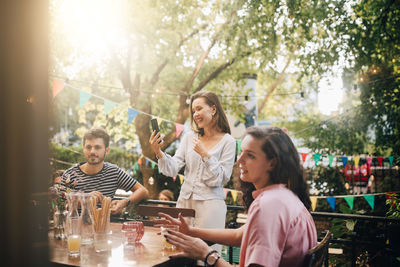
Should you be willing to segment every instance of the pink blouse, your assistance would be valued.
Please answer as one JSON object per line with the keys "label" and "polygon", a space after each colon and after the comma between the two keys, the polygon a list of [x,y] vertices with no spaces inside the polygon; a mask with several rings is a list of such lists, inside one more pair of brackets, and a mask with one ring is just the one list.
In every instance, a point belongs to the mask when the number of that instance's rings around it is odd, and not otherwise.
{"label": "pink blouse", "polygon": [[251,205],[248,213],[248,217],[244,229],[241,246],[240,263],[241,267],[256,264],[263,266],[301,266],[308,250],[317,244],[317,239],[316,228],[311,215],[297,196],[284,185],[280,184],[275,184],[253,192],[254,201]]}

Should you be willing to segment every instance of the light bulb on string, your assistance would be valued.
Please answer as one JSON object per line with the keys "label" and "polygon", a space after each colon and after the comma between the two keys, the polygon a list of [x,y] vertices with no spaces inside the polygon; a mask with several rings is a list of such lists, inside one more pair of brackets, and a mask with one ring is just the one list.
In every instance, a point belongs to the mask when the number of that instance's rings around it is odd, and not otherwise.
{"label": "light bulb on string", "polygon": [[154,184],[154,178],[152,177],[150,177],[148,181],[149,184],[152,185]]}

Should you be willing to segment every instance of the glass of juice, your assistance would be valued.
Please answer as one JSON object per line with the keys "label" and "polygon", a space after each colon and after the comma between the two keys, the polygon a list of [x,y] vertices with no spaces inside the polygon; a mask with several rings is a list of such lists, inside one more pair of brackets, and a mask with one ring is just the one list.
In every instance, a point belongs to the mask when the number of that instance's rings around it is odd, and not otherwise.
{"label": "glass of juice", "polygon": [[168,233],[167,232],[168,230],[179,231],[179,226],[177,225],[173,225],[165,224],[160,226],[161,232],[162,237],[163,235],[163,244],[165,249],[171,250],[175,250],[177,248],[174,245],[168,242],[167,241],[164,235]]}
{"label": "glass of juice", "polygon": [[69,256],[76,257],[80,256],[81,238],[81,221],[80,217],[76,217],[74,218],[68,218],[68,222],[67,237],[68,246]]}

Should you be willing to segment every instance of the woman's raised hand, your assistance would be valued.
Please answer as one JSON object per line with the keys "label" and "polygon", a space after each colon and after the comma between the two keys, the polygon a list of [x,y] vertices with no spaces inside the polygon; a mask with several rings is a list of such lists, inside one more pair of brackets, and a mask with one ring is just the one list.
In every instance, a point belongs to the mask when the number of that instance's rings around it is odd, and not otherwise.
{"label": "woman's raised hand", "polygon": [[178,215],[178,219],[176,219],[167,214],[160,212],[157,214],[161,217],[164,217],[164,219],[154,221],[158,224],[165,224],[178,225],[179,227],[179,231],[182,233],[187,235],[190,234],[191,227],[186,221],[184,217],[180,214]]}
{"label": "woman's raised hand", "polygon": [[160,132],[153,131],[153,132],[150,137],[149,142],[153,151],[155,152],[158,158],[161,158],[162,156],[161,145],[163,140],[162,139]]}

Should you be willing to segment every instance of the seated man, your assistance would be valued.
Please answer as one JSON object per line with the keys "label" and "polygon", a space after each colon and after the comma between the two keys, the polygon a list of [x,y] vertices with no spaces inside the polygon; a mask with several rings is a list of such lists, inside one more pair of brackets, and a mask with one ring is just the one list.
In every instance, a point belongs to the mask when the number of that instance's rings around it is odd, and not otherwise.
{"label": "seated man", "polygon": [[83,136],[83,150],[86,161],[77,164],[64,172],[62,178],[62,184],[66,186],[73,187],[74,190],[81,191],[92,194],[99,202],[105,197],[109,197],[113,198],[117,189],[121,189],[134,192],[126,199],[118,200],[113,200],[111,204],[111,214],[120,214],[124,208],[131,203],[136,203],[148,197],[148,190],[127,173],[117,166],[108,162],[104,162],[105,157],[109,151],[109,143],[110,137],[104,129],[91,129]]}

